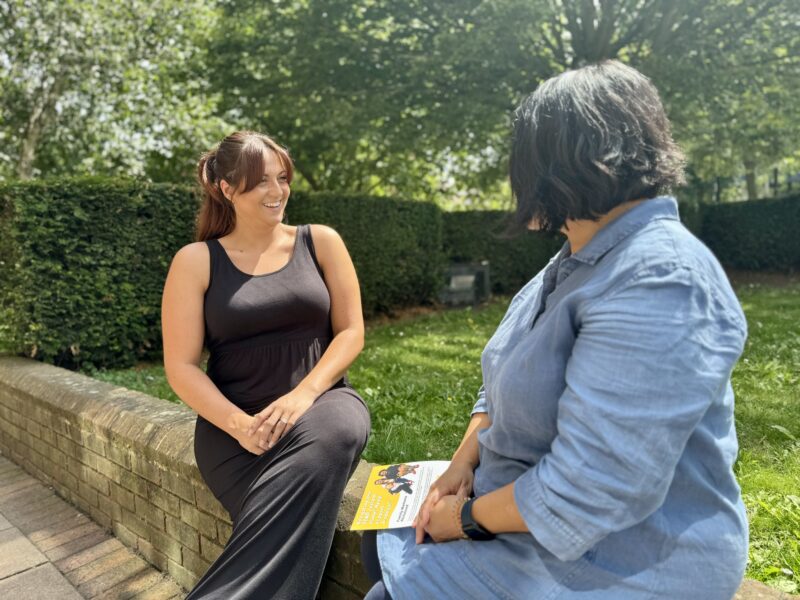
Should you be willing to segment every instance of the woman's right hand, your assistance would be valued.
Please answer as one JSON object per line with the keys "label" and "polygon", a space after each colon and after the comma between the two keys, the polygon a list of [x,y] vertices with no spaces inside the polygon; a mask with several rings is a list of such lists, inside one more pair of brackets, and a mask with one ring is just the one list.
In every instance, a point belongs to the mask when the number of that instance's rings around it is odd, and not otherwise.
{"label": "woman's right hand", "polygon": [[412,525],[416,530],[416,543],[422,543],[425,535],[425,528],[430,519],[431,508],[441,499],[446,496],[454,495],[460,498],[467,498],[472,494],[474,475],[474,467],[467,462],[453,461],[448,468],[432,485]]}
{"label": "woman's right hand", "polygon": [[251,434],[249,432],[256,419],[253,416],[242,413],[234,416],[230,434],[239,442],[239,444],[247,451],[255,455],[262,455],[265,451],[259,444],[259,436],[257,433]]}

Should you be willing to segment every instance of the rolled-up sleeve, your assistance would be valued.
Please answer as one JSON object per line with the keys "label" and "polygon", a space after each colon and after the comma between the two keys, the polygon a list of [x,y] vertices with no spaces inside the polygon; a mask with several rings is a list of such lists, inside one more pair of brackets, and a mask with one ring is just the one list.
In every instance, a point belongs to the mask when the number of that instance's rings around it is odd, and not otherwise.
{"label": "rolled-up sleeve", "polygon": [[482,384],[477,395],[477,399],[471,411],[471,415],[478,413],[488,413],[488,408],[486,398],[485,388]]}
{"label": "rolled-up sleeve", "polygon": [[610,533],[627,529],[654,513],[662,504],[688,440],[719,391],[727,383],[746,336],[744,324],[715,301],[714,295],[697,282],[690,271],[679,267],[661,272],[642,272],[605,297],[592,301],[580,316],[578,333],[566,371],[566,387],[558,402],[557,435],[546,455],[514,482],[514,497],[523,519],[536,539],[561,560],[576,560]]}

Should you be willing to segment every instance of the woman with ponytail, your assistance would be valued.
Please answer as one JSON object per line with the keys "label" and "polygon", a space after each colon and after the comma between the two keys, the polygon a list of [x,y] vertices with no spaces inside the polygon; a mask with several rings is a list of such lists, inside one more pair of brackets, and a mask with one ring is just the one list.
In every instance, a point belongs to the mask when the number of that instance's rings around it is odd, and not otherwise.
{"label": "woman with ponytail", "polygon": [[[162,309],[165,369],[170,384],[178,396],[198,413],[195,435],[195,455],[202,477],[233,519],[233,532],[224,550],[188,596],[189,600],[262,598],[311,599],[316,595],[332,540],[341,496],[366,442],[370,427],[368,409],[346,380],[346,371],[363,347],[363,325],[358,279],[346,248],[336,231],[321,225],[289,226],[283,222],[294,168],[287,151],[266,135],[241,130],[230,135],[198,161],[198,178],[204,194],[197,225],[197,242],[187,245],[175,255],[165,285]],[[210,353],[206,372],[199,368],[204,345]]]}

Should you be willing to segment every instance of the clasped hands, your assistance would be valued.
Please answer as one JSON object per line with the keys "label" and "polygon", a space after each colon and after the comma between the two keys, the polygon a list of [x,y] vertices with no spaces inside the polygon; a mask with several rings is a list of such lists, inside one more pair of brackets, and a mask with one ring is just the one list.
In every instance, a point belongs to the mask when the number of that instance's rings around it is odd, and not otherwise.
{"label": "clasped hands", "polygon": [[316,395],[296,388],[273,402],[254,416],[242,415],[237,419],[234,436],[243,448],[256,455],[260,455],[273,447],[283,435],[293,427],[297,421],[313,404],[316,399]]}
{"label": "clasped hands", "polygon": [[463,503],[472,493],[474,474],[474,468],[466,462],[452,462],[448,468],[432,485],[412,525],[416,530],[416,544],[422,543],[426,532],[436,542],[444,542],[463,538],[460,517],[460,511]]}

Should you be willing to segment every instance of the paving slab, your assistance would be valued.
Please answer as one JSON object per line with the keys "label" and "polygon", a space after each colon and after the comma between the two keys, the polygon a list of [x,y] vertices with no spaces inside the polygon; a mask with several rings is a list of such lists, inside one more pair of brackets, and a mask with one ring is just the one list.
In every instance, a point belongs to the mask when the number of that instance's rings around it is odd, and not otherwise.
{"label": "paving slab", "polygon": [[0,532],[0,547],[2,551],[0,555],[0,580],[49,562],[46,556],[40,551],[15,527],[10,527]]}
{"label": "paving slab", "polygon": [[50,562],[5,579],[0,580],[0,598],[12,598],[16,600],[83,600],[81,596],[62,574]]}
{"label": "paving slab", "polygon": [[149,598],[161,600],[184,598],[185,592],[170,578],[156,569],[87,516],[59,497],[52,490],[0,455],[0,599],[27,600],[76,600],[84,598],[103,598],[107,600],[120,600],[130,598]]}

